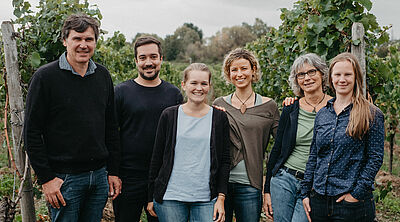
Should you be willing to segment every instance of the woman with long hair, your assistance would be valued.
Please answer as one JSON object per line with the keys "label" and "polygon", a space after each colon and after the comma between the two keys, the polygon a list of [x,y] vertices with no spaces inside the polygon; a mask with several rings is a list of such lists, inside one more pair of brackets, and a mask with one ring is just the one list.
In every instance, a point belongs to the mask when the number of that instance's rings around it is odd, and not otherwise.
{"label": "woman with long hair", "polygon": [[224,200],[227,193],[227,185],[229,173],[229,126],[226,114],[222,111],[209,106],[206,102],[211,83],[211,72],[205,64],[199,63],[193,63],[184,70],[182,88],[186,95],[188,101],[181,105],[166,108],[161,115],[158,126],[153,154],[150,167],[149,184],[149,203],[147,208],[152,216],[157,216],[161,222],[183,222],[192,221],[207,222],[216,221],[221,222],[225,220]]}
{"label": "woman with long hair", "polygon": [[304,208],[309,219],[313,221],[374,221],[375,215],[375,207],[373,199],[374,179],[382,164],[384,151],[384,117],[382,112],[375,106],[366,100],[362,92],[362,71],[356,57],[350,53],[343,53],[336,56],[332,61],[329,68],[329,82],[332,89],[335,93],[335,98],[329,100],[326,106],[319,111],[315,119],[314,134],[301,190]]}
{"label": "woman with long hair", "polygon": [[293,102],[293,104],[284,106],[280,117],[276,139],[268,162],[267,169],[266,180],[264,188],[264,211],[269,218],[275,221],[307,221],[300,194],[300,182],[303,179],[313,134],[314,122],[317,113],[332,97],[324,93],[328,85],[328,68],[325,62],[317,54],[309,53],[298,57],[292,65],[289,80],[291,86],[293,91],[300,99]]}
{"label": "woman with long hair", "polygon": [[260,79],[259,66],[257,59],[250,51],[239,48],[230,52],[226,57],[224,61],[223,68],[224,75],[227,81],[235,86],[235,90],[232,94],[218,98],[214,101],[214,105],[224,107],[228,116],[230,133],[229,134],[230,141],[231,167],[228,188],[228,193],[225,200],[225,208],[227,221],[231,222],[235,212],[236,222],[258,222],[260,217],[262,205],[263,163],[266,149],[270,139],[271,135],[275,136],[279,118],[279,112],[276,103],[270,98],[262,96],[254,92],[252,85]]}

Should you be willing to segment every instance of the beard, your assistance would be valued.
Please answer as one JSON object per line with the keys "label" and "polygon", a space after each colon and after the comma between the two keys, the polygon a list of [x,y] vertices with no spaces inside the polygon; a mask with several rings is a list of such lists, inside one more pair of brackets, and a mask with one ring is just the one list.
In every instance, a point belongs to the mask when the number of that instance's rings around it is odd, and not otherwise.
{"label": "beard", "polygon": [[[140,72],[139,70],[139,75],[144,79],[150,81],[156,79],[158,77],[160,70],[156,70],[153,75],[149,76],[147,76],[143,73],[145,72]],[[153,68],[152,66],[151,68]]]}

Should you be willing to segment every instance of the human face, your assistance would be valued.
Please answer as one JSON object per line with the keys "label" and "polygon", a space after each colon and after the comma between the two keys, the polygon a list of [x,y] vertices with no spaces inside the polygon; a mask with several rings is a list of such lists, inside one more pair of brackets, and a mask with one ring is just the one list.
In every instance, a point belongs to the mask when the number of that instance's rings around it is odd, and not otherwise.
{"label": "human face", "polygon": [[251,87],[252,80],[254,72],[253,71],[250,63],[247,59],[241,58],[240,59],[234,60],[231,65],[230,68],[230,79],[233,85],[238,88],[244,88]]}
{"label": "human face", "polygon": [[151,43],[151,44],[142,45],[137,48],[137,56],[135,59],[138,70],[140,77],[144,79],[145,80],[150,80],[148,81],[154,80],[157,78],[160,71],[162,62],[162,58],[159,53],[158,48],[159,47],[155,44]]}
{"label": "human face", "polygon": [[188,99],[188,102],[192,102],[197,104],[205,102],[209,91],[210,86],[209,77],[210,79],[209,73],[204,71],[193,70],[188,73],[188,74],[186,82],[182,82],[182,87]]}
{"label": "human face", "polygon": [[96,48],[96,43],[94,30],[90,27],[81,33],[71,29],[67,38],[63,40],[63,44],[67,50],[67,60],[73,67],[80,64],[87,64],[94,53],[94,49]]}
{"label": "human face", "polygon": [[332,84],[334,87],[337,95],[347,96],[352,94],[355,84],[355,75],[354,70],[352,65],[349,61],[345,60],[347,61],[341,61],[336,63],[333,67],[331,72],[331,76]]}
{"label": "human face", "polygon": [[301,89],[303,90],[305,94],[312,93],[319,91],[319,90],[322,91],[322,75],[320,71],[315,68],[317,67],[312,66],[307,63],[304,63],[300,68],[297,73],[307,73],[311,70],[317,70],[314,76],[309,76],[311,75],[306,74],[303,79],[296,78],[296,80]]}

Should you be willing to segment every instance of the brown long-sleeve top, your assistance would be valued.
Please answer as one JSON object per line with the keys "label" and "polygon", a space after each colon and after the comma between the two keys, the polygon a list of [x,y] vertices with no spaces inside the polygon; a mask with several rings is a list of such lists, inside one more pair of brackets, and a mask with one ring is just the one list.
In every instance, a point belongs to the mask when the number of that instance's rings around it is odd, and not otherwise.
{"label": "brown long-sleeve top", "polygon": [[214,105],[225,107],[228,118],[230,127],[230,143],[231,169],[237,165],[240,161],[244,159],[248,177],[252,186],[262,191],[263,171],[263,160],[265,157],[265,152],[270,139],[271,135],[275,137],[279,120],[279,111],[276,102],[272,100],[266,102],[247,109],[244,114],[223,99],[223,97],[219,97],[214,101]]}

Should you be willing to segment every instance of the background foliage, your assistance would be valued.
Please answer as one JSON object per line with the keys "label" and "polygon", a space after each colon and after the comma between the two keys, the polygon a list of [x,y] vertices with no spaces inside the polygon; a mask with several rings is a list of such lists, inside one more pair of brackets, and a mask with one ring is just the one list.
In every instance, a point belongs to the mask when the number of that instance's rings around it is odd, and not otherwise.
{"label": "background foliage", "polygon": [[[293,96],[287,81],[291,65],[298,56],[312,51],[328,61],[339,53],[350,50],[351,43],[351,30],[353,22],[361,22],[364,26],[366,33],[367,57],[370,57],[375,46],[388,40],[388,35],[385,30],[379,27],[376,21],[376,17],[372,14],[368,12],[371,8],[372,4],[369,0],[360,0],[356,1],[342,0],[307,0],[296,2],[292,10],[282,9],[281,19],[282,23],[278,29],[273,29],[266,35],[247,45],[248,48],[256,53],[260,61],[261,68],[264,76],[257,88],[259,91],[280,101],[287,96]],[[359,42],[354,42],[354,44],[359,44]]]}
{"label": "background foliage", "polygon": [[[257,93],[274,98],[279,104],[285,96],[294,96],[287,81],[291,65],[297,56],[309,52],[315,52],[328,61],[339,53],[350,50],[350,44],[358,45],[359,41],[351,41],[351,27],[354,22],[361,22],[366,30],[367,76],[369,91],[378,107],[385,113],[387,140],[398,133],[400,106],[400,43],[388,41],[387,27],[379,27],[375,16],[369,12],[372,6],[371,0],[299,0],[291,10],[283,9],[281,14],[282,24],[277,28],[271,28],[263,21],[257,18],[253,24],[245,24],[229,27],[225,27],[210,37],[204,37],[201,29],[192,23],[185,23],[163,39],[155,34],[151,34],[162,41],[164,52],[164,62],[160,73],[161,78],[179,87],[183,69],[192,62],[206,62],[213,73],[212,82],[214,89],[209,99],[210,103],[217,97],[233,92],[233,87],[226,84],[221,74],[221,63],[226,53],[235,48],[245,46],[256,53],[259,60],[263,76],[261,81],[255,86]],[[60,30],[66,17],[72,13],[83,12],[101,21],[102,16],[97,6],[89,4],[88,0],[40,0],[35,13],[27,0],[13,0],[14,13],[17,18],[14,22],[17,26],[20,69],[22,77],[22,85],[26,91],[29,80],[38,67],[56,59],[65,50],[60,39]],[[121,32],[115,32],[112,37],[106,39],[102,34],[98,41],[94,60],[108,68],[115,84],[137,76],[132,45],[135,39],[145,33],[138,33],[134,39],[129,42]],[[0,172],[1,183],[0,196],[9,195],[11,177]],[[5,92],[3,78],[0,78],[0,105],[4,107]],[[0,74],[2,74],[4,65],[4,54],[1,40],[0,45]]]}

